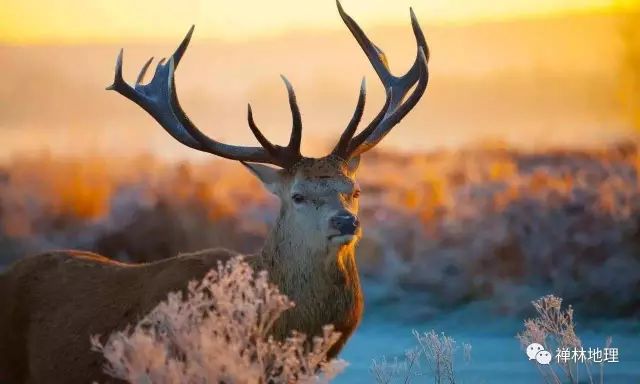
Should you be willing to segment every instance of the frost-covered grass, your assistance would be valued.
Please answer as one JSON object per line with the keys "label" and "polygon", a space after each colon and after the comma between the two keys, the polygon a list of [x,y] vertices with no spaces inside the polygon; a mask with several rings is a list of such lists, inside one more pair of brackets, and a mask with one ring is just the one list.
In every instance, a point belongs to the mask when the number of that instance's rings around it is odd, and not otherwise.
{"label": "frost-covered grass", "polygon": [[[548,384],[577,383],[601,384],[639,377],[638,369],[633,367],[638,358],[635,348],[622,348],[624,359],[616,355],[617,366],[612,366],[605,370],[608,361],[594,362],[585,357],[583,362],[573,351],[603,350],[612,347],[612,337],[606,337],[602,344],[586,346],[576,332],[573,307],[562,308],[563,299],[553,295],[547,295],[531,302],[538,316],[524,320],[524,330],[515,337],[523,350],[515,355],[517,365],[506,356],[511,354],[504,348],[503,342],[492,338],[476,345],[473,349],[480,358],[471,365],[471,344],[463,342],[461,348],[453,337],[432,330],[422,334],[414,330],[413,334],[417,345],[406,349],[403,354],[398,354],[397,348],[391,348],[394,353],[373,359],[368,369],[377,384],[409,383],[443,383],[528,382],[543,382]],[[486,333],[491,334],[487,313],[477,313],[474,326],[467,324],[473,331],[459,329],[460,325],[446,315],[439,324],[445,329],[471,336],[477,341],[487,338],[477,336]],[[540,364],[526,355],[527,347],[533,343],[541,344],[553,357],[549,365]],[[568,351],[564,358],[557,358],[561,350]],[[620,367],[614,375],[608,373],[611,369]],[[625,347],[633,346],[635,341],[629,340]],[[530,369],[521,369],[528,360]]]}
{"label": "frost-covered grass", "polygon": [[[638,177],[640,154],[635,142],[591,150],[520,152],[513,150],[485,148],[412,155],[367,153],[358,176],[362,186],[361,213],[365,236],[358,249],[358,266],[362,274],[386,287],[380,298],[382,302],[396,301],[414,291],[420,294],[419,312],[449,310],[476,301],[490,301],[500,313],[521,315],[528,309],[528,302],[546,292],[553,292],[580,307],[586,315],[624,317],[637,315],[640,302],[636,287],[640,284],[640,196]],[[216,161],[204,164],[167,164],[147,156],[134,159],[63,159],[43,156],[39,158],[17,158],[0,168],[0,265],[23,255],[54,248],[82,248],[130,261],[147,261],[220,245],[246,253],[258,250],[277,211],[276,203],[246,171],[232,162]]]}
{"label": "frost-covered grass", "polygon": [[[605,368],[603,364],[593,364],[588,367],[562,366],[553,361],[551,367],[533,365],[518,345],[520,340],[523,348],[531,342],[539,342],[551,351],[558,346],[583,345],[583,340],[576,333],[572,309],[568,307],[563,310],[561,298],[546,296],[533,302],[538,316],[525,321],[525,328],[516,341],[506,335],[512,327],[484,313],[465,313],[465,318],[474,317],[462,330],[460,322],[450,315],[441,316],[438,323],[432,325],[458,335],[456,339],[473,341],[473,357],[471,361],[471,344],[458,344],[453,337],[433,330],[425,333],[413,332],[413,344],[404,344],[410,335],[406,324],[389,328],[389,324],[365,319],[364,328],[348,343],[344,356],[351,360],[345,374],[338,377],[338,382],[349,383],[522,383],[583,383],[628,382],[640,376],[638,371],[637,336],[627,336],[615,347],[621,347],[621,363]],[[263,377],[263,367],[256,360],[246,359],[237,351],[255,350],[257,344],[221,344],[219,329],[240,338],[260,327],[247,327],[265,307],[256,310],[255,303],[273,294],[270,306],[277,309],[264,319],[288,307],[291,303],[263,281],[264,275],[258,275],[253,286],[244,283],[251,281],[250,270],[239,260],[212,273],[199,283],[192,283],[186,296],[173,295],[132,329],[113,334],[104,345],[95,339],[96,349],[105,354],[109,362],[108,369],[116,376],[134,383],[153,383],[185,382],[188,378],[197,383],[218,382],[210,378],[225,374],[226,382],[245,383]],[[299,342],[294,342],[292,350],[275,349],[278,359],[297,349],[293,360],[287,359],[290,373],[302,366],[310,367],[318,361],[301,353],[298,335],[293,335]],[[222,316],[212,306],[214,300],[210,292],[223,296]],[[334,373],[345,367],[345,362],[334,362],[324,367]],[[329,380],[329,376],[303,375],[298,378],[309,381]],[[598,336],[587,333],[585,345],[596,346]],[[498,322],[498,336],[488,337],[497,331],[491,329],[492,322]],[[246,318],[234,316],[233,312],[249,314]],[[372,362],[366,356],[365,351],[375,357]],[[322,339],[327,348],[330,337]],[[312,363],[299,362],[301,357],[307,361],[311,358]],[[246,298],[239,299],[238,292],[243,292]],[[200,294],[206,286],[205,297]],[[288,382],[299,380],[289,377]]]}
{"label": "frost-covered grass", "polygon": [[[403,359],[396,357],[390,360],[385,356],[378,359],[373,359],[370,369],[376,384],[408,383],[414,380],[421,382],[431,381],[437,384],[456,383],[457,356],[460,352],[460,348],[452,337],[437,333],[433,330],[423,333],[413,330],[413,334],[417,345],[405,351],[405,355]],[[462,343],[462,355],[465,362],[471,362],[471,344]]]}
{"label": "frost-covered grass", "polygon": [[265,272],[255,274],[249,265],[238,257],[210,272],[199,282],[194,281],[189,284],[186,296],[177,292],[169,294],[167,301],[161,303],[132,328],[110,334],[103,344],[97,334],[92,339],[93,350],[102,354],[106,360],[105,372],[111,376],[136,384],[151,383],[157,384],[190,383],[230,383],[241,384],[264,383],[326,383],[343,370],[346,364],[343,360],[326,360],[327,353],[340,336],[329,326],[325,327],[324,334],[308,342],[305,335],[293,332],[285,341],[274,340],[270,335],[273,324],[282,313],[294,305],[287,297],[279,293],[278,288],[269,283]]}
{"label": "frost-covered grass", "polygon": [[[537,317],[525,320],[524,324],[525,330],[516,336],[525,350],[530,343],[537,343],[543,345],[546,351],[550,351],[554,356],[561,350],[573,351],[585,349],[581,340],[576,333],[573,308],[569,306],[565,309],[561,308],[563,299],[552,295],[548,295],[532,302],[537,313]],[[580,361],[580,357],[570,355],[565,359],[555,359],[554,364],[542,365],[532,362],[540,373],[545,383],[556,384],[567,382],[574,384],[582,382],[580,376],[584,376],[589,383],[605,384],[604,368],[605,362],[594,363],[590,360]],[[612,338],[608,336],[603,348],[609,348],[612,342]]]}

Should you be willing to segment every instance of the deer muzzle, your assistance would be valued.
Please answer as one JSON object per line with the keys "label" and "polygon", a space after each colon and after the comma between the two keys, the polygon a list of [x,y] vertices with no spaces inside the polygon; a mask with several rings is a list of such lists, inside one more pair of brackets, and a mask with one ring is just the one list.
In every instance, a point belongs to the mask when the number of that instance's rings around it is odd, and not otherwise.
{"label": "deer muzzle", "polygon": [[333,237],[355,235],[360,225],[358,218],[354,215],[346,211],[341,211],[331,218],[330,222],[331,228],[337,230],[338,233],[332,236]]}

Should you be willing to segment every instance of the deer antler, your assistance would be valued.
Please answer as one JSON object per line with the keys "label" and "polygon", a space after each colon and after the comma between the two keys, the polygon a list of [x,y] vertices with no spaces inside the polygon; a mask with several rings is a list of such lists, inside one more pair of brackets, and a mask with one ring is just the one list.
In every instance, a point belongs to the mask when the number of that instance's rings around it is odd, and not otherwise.
{"label": "deer antler", "polygon": [[[382,109],[367,127],[354,138],[355,129],[349,124],[332,153],[344,159],[348,159],[370,150],[382,140],[407,114],[418,102],[426,89],[429,75],[427,64],[429,56],[429,50],[423,33],[412,9],[410,11],[412,27],[417,43],[417,53],[415,61],[411,68],[404,76],[396,77],[390,71],[386,56],[383,51],[370,40],[356,22],[346,13],[338,0],[335,0],[341,17],[367,56],[386,90],[386,101]],[[362,111],[359,110],[364,103],[364,83],[354,118],[362,115]],[[406,95],[415,84],[416,86],[412,94],[404,101]]]}
{"label": "deer antler", "polygon": [[293,119],[293,126],[289,143],[286,147],[271,144],[264,136],[254,123],[250,107],[248,113],[249,126],[262,147],[248,147],[225,144],[208,137],[193,124],[180,105],[176,92],[175,85],[174,72],[187,48],[194,30],[192,26],[180,45],[167,62],[163,59],[159,62],[152,80],[147,84],[141,84],[145,74],[153,58],[149,59],[142,68],[134,87],[126,83],[122,76],[122,67],[123,53],[121,49],[116,62],[114,83],[106,89],[116,91],[137,104],[150,114],[170,135],[183,144],[192,148],[230,159],[250,162],[269,163],[285,168],[292,166],[302,158],[300,151],[301,133],[301,118],[293,88],[286,78],[282,77],[287,88]]}
{"label": "deer antler", "polygon": [[[193,124],[180,105],[176,92],[174,73],[187,48],[194,30],[192,26],[180,45],[167,61],[163,59],[158,63],[152,80],[147,84],[141,84],[152,61],[153,57],[144,64],[133,87],[125,82],[122,75],[123,49],[119,54],[116,62],[114,83],[106,89],[116,91],[137,104],[150,114],[171,136],[186,146],[226,158],[241,161],[273,164],[285,168],[291,167],[303,158],[300,149],[302,129],[301,117],[292,85],[283,75],[282,78],[286,86],[293,119],[293,123],[289,142],[286,147],[273,144],[264,136],[255,123],[250,104],[248,108],[248,125],[262,147],[249,147],[232,145],[219,142],[206,135]],[[390,73],[385,54],[369,39],[358,25],[343,9],[338,0],[337,7],[343,20],[367,56],[386,90],[386,101],[382,109],[366,128],[354,137],[364,111],[366,92],[364,78],[361,87],[357,107],[349,124],[331,154],[346,160],[365,152],[372,148],[385,137],[416,104],[422,96],[428,83],[428,71],[427,64],[429,53],[428,47],[415,15],[411,9],[411,20],[418,47],[416,60],[409,71],[401,77],[397,77]],[[407,94],[415,84],[415,89],[405,101]]]}

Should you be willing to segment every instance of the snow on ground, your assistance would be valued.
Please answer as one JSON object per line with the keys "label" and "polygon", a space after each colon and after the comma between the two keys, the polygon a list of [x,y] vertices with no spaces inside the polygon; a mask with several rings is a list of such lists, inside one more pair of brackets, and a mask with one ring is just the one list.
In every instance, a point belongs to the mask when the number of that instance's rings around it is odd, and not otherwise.
{"label": "snow on ground", "polygon": [[[351,364],[334,383],[341,384],[373,383],[374,379],[369,370],[372,360],[387,356],[387,362],[403,355],[405,350],[416,345],[411,332],[413,328],[424,333],[432,329],[453,337],[461,347],[462,342],[472,344],[471,361],[467,364],[460,353],[457,357],[457,383],[470,384],[482,383],[503,384],[520,383],[524,384],[545,383],[536,368],[527,358],[515,336],[522,328],[522,320],[512,317],[502,317],[490,314],[481,305],[473,304],[454,312],[433,317],[430,321],[404,320],[411,306],[387,308],[377,307],[365,309],[365,315],[359,328],[347,344],[340,357]],[[618,347],[620,363],[609,363],[604,365],[605,384],[625,384],[640,383],[640,324],[631,320],[589,321],[584,327],[578,320],[577,331],[582,340],[584,348],[603,348],[606,338],[612,335],[612,347]],[[413,376],[411,383],[433,383],[433,376]],[[581,369],[580,383],[590,383],[587,377]],[[397,377],[391,383],[404,383],[404,377]],[[421,372],[428,372],[424,362],[421,367]]]}

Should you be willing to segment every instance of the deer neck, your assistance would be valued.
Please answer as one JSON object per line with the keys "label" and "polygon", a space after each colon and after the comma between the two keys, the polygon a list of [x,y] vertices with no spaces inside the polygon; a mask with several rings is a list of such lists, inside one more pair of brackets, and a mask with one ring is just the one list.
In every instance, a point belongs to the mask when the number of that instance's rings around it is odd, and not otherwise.
{"label": "deer neck", "polygon": [[327,247],[323,249],[315,249],[306,244],[303,236],[296,236],[294,231],[286,231],[280,218],[266,240],[261,257],[261,267],[267,271],[272,281],[277,284],[280,290],[297,304],[282,317],[285,323],[293,322],[295,324],[282,324],[281,329],[295,329],[315,332],[320,331],[323,325],[334,324],[337,329],[355,327],[359,319],[362,305],[362,297],[358,273],[355,261],[355,244],[338,247]]}
{"label": "deer neck", "polygon": [[304,291],[304,287],[309,283],[316,283],[340,285],[346,285],[359,282],[355,259],[355,244],[337,247],[333,246],[328,246],[322,249],[317,249],[309,246],[305,243],[304,238],[297,239],[285,231],[277,224],[272,230],[266,241],[261,254],[262,267],[269,272],[272,279],[285,287],[300,288],[300,292]]}

